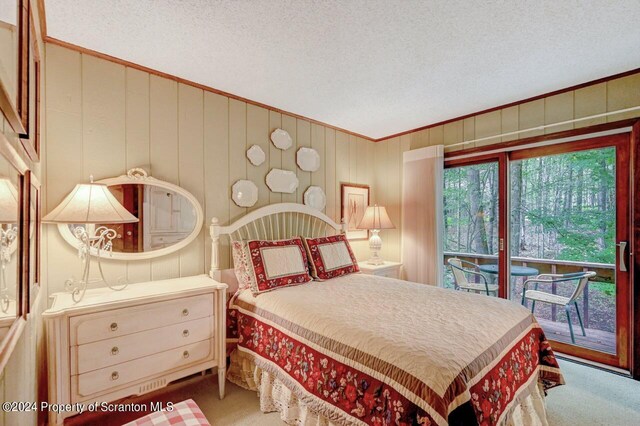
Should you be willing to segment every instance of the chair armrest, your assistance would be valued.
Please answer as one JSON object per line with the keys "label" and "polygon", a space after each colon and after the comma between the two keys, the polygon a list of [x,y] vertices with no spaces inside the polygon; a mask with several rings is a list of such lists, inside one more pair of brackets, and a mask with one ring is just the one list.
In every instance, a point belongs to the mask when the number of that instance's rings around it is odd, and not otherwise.
{"label": "chair armrest", "polygon": [[559,274],[540,274],[534,278],[537,278],[544,279],[544,277],[557,278],[566,278],[575,279],[580,276],[584,275],[584,272],[573,272],[575,273]]}
{"label": "chair armrest", "polygon": [[465,269],[464,272],[467,273],[477,276],[481,277],[485,284],[487,283],[486,277],[481,273],[479,272],[467,269]]}
{"label": "chair armrest", "polygon": [[554,278],[558,278],[563,277],[563,274],[540,274],[535,277],[537,279],[544,279],[547,277]]}

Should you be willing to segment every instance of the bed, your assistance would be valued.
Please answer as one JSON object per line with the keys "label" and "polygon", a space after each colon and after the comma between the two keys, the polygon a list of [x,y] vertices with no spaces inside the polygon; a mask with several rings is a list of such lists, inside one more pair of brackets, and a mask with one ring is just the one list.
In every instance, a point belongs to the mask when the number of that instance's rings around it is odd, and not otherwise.
{"label": "bed", "polygon": [[[232,332],[237,344],[232,353],[228,379],[241,386],[258,392],[262,411],[278,411],[285,423],[308,425],[465,425],[482,424],[547,425],[544,398],[547,390],[564,382],[553,352],[540,327],[529,311],[510,301],[388,278],[356,273],[320,282],[315,281],[254,296],[250,290],[239,291],[230,303]],[[211,226],[212,246],[212,277],[222,280],[225,275],[219,267],[220,236],[228,235],[232,241],[257,239],[276,240],[298,235],[313,237],[344,232],[343,228],[322,213],[298,204],[282,203],[258,209],[229,226],[220,226],[215,219]]]}

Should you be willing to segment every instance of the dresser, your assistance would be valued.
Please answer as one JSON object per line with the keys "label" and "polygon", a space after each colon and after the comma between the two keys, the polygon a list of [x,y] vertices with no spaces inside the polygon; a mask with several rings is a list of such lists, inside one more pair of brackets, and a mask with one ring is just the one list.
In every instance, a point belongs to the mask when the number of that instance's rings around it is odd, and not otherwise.
{"label": "dresser", "polygon": [[365,274],[380,276],[399,279],[401,278],[401,271],[402,263],[386,261],[381,265],[372,265],[365,262],[359,262],[358,265],[361,272]]}
{"label": "dresser", "polygon": [[206,275],[133,284],[120,292],[104,288],[87,290],[83,299],[75,304],[69,293],[57,293],[52,296],[52,305],[43,315],[46,324],[49,377],[49,403],[54,404],[71,404],[76,411],[49,414],[49,424],[62,424],[64,418],[77,414],[79,404],[87,405],[96,402],[109,402],[133,395],[140,395],[163,387],[175,380],[209,369],[217,368],[220,399],[224,397],[226,358],[225,350],[226,294],[227,285],[214,281]]}

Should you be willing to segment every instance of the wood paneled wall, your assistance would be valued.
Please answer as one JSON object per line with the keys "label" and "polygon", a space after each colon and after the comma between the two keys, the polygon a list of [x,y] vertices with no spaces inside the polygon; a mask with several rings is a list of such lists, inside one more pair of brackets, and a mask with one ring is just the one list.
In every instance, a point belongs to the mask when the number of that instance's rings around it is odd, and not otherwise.
{"label": "wood paneled wall", "polygon": [[[393,222],[398,226],[401,215],[401,205],[400,192],[402,177],[402,151],[444,143],[446,152],[466,149],[549,133],[640,116],[640,111],[613,115],[603,118],[588,120],[566,125],[548,128],[543,131],[525,132],[515,136],[491,138],[481,142],[464,144],[446,148],[450,145],[514,131],[585,117],[602,113],[640,106],[640,73],[638,73],[506,108],[466,118],[375,143],[375,189],[377,203],[386,206]],[[389,260],[399,260],[401,255],[400,234],[398,230],[380,232],[384,241],[382,255]]]}
{"label": "wood paneled wall", "polygon": [[[195,242],[177,253],[148,261],[107,261],[105,273],[109,277],[125,276],[132,282],[192,275],[208,272],[210,243],[207,226],[213,216],[225,225],[256,208],[277,202],[303,202],[303,192],[311,185],[322,186],[327,196],[326,213],[336,221],[340,218],[340,183],[347,182],[374,185],[375,143],[298,118],[236,100],[106,60],[47,43],[46,109],[47,113],[47,132],[45,192],[46,196],[45,213],[55,207],[76,183],[87,181],[92,174],[96,180],[122,174],[132,167],[143,167],[153,176],[184,187],[198,198],[205,211],[205,226]],[[73,268],[79,268],[77,253],[60,236],[55,226],[47,225],[47,265],[50,292],[61,291]],[[295,194],[271,193],[265,183],[265,176],[272,167],[296,171],[300,184]],[[250,209],[237,207],[231,200],[231,186],[237,179],[250,179],[259,187],[258,203]],[[295,155],[298,147],[311,146],[320,153],[321,169],[312,173],[302,171],[296,166]],[[288,130],[295,144],[286,151],[277,150],[269,140],[270,133],[277,127]],[[255,143],[265,151],[267,160],[256,168],[247,161],[245,151]],[[354,245],[358,258],[368,257],[367,241],[356,241]],[[229,247],[225,247],[223,268],[229,266]]]}
{"label": "wood paneled wall", "polygon": [[[205,209],[205,226],[213,216],[228,224],[252,209],[238,208],[230,199],[230,187],[237,179],[251,179],[259,188],[259,200],[254,208],[277,202],[302,202],[303,191],[310,185],[322,186],[328,197],[326,213],[337,221],[340,216],[340,182],[371,184],[371,201],[386,206],[396,229],[380,232],[384,242],[382,254],[387,260],[400,260],[401,220],[402,152],[442,143],[445,147],[465,141],[640,105],[640,74],[635,74],[482,114],[374,143],[340,131],[272,110],[260,107],[49,43],[47,55],[48,173],[46,179],[47,211],[55,206],[75,183],[87,180],[90,173],[98,179],[123,173],[131,167],[145,167],[153,176],[181,185],[196,195]],[[131,282],[203,273],[209,268],[209,231],[205,228],[196,242],[177,254],[149,261],[108,262],[109,275],[126,276]],[[73,251],[59,236],[55,227],[49,227],[49,271],[52,291],[60,291],[69,271],[63,265],[74,265],[77,260]],[[640,115],[634,112],[505,137],[449,147],[446,151],[459,150],[627,118]],[[301,184],[295,194],[270,193],[264,181],[265,174],[273,167],[296,171]],[[295,151],[302,146],[311,146],[320,152],[322,166],[316,173],[303,172],[295,165]],[[269,132],[278,127],[288,130],[295,146],[286,151],[277,150],[269,141]],[[267,155],[267,161],[258,168],[246,161],[245,150],[253,144],[261,146]],[[358,259],[368,258],[367,241],[353,242]],[[222,259],[229,260],[226,246]]]}
{"label": "wood paneled wall", "polygon": [[581,121],[572,124],[550,127],[543,130],[524,132],[514,136],[489,139],[479,142],[459,145],[446,149],[448,145],[457,144],[467,141],[534,127],[586,117],[598,114],[640,106],[640,72],[631,75],[509,107],[455,121],[409,134],[411,149],[444,143],[446,152],[477,147],[534,136],[609,122],[640,116],[640,111],[611,115],[607,117]]}

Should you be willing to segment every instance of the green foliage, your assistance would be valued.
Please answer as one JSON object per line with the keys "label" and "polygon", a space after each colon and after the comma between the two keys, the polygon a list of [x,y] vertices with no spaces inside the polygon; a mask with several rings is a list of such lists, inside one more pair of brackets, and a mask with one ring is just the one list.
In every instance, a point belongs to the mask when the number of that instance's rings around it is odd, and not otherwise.
{"label": "green foliage", "polygon": [[[512,255],[524,257],[613,264],[615,260],[615,148],[604,148],[522,160],[511,163],[511,217]],[[497,215],[498,209],[497,166],[495,162],[476,165],[445,169],[444,183],[445,251],[497,254]]]}

